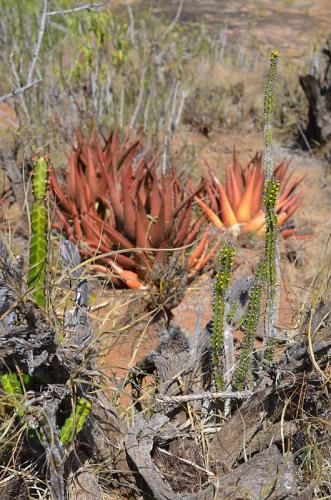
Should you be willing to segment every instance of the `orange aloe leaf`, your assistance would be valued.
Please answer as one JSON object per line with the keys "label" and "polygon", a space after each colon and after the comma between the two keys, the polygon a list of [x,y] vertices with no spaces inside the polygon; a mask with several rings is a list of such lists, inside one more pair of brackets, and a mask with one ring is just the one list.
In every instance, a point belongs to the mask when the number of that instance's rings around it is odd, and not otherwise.
{"label": "orange aloe leaf", "polygon": [[231,227],[238,224],[237,219],[233,211],[230,203],[223,186],[219,181],[213,173],[212,175],[215,183],[219,194],[222,220],[226,228]]}
{"label": "orange aloe leaf", "polygon": [[245,188],[245,191],[242,198],[240,203],[236,211],[235,211],[238,222],[245,222],[249,221],[251,217],[253,196],[254,192],[254,188],[256,171],[254,170],[251,175]]}
{"label": "orange aloe leaf", "polygon": [[136,209],[132,197],[134,193],[132,193],[132,171],[131,164],[128,164],[125,171],[123,175],[122,183],[123,205],[123,217],[124,215],[123,225],[125,232],[132,241],[136,240],[135,239],[136,233],[136,217],[137,219]]}
{"label": "orange aloe leaf", "polygon": [[224,226],[219,217],[208,207],[209,206],[196,196],[194,198],[207,217],[213,224],[216,227],[220,229],[224,229]]}
{"label": "orange aloe leaf", "polygon": [[242,231],[245,233],[258,231],[264,224],[265,222],[265,214],[263,210],[260,210],[255,216],[255,217],[245,224],[244,225]]}
{"label": "orange aloe leaf", "polygon": [[205,186],[206,192],[209,199],[209,203],[208,204],[211,209],[216,213],[219,212],[219,208],[218,206],[216,194],[214,192],[214,186],[210,183],[207,182]]}
{"label": "orange aloe leaf", "polygon": [[77,172],[78,168],[77,161],[77,157],[74,153],[69,156],[69,170],[68,172],[66,182],[67,180],[67,190],[69,197],[70,197],[74,200],[76,200],[77,196],[77,189],[78,185]]}
{"label": "orange aloe leaf", "polygon": [[242,176],[243,168],[239,161],[237,151],[235,145],[233,147],[233,166],[231,169],[236,179],[237,185],[241,194],[242,194],[244,190],[244,186]]}
{"label": "orange aloe leaf", "polygon": [[196,238],[201,228],[205,221],[205,219],[204,215],[200,215],[202,216],[195,222],[194,226],[188,234],[184,242],[184,245],[188,245],[192,243]]}
{"label": "orange aloe leaf", "polygon": [[203,253],[196,264],[194,266],[192,272],[193,275],[200,271],[215,255],[221,243],[219,240],[215,245],[215,240],[217,236],[215,235],[209,242],[209,246],[213,247],[207,253],[207,247],[205,247],[205,249]]}
{"label": "orange aloe leaf", "polygon": [[[137,204],[138,204],[137,208],[136,231],[136,248],[145,248],[149,247],[148,231],[150,224],[146,211],[138,194]],[[147,255],[143,251],[136,256],[140,262],[140,264],[147,268],[150,267],[150,262]]]}
{"label": "orange aloe leaf", "polygon": [[125,145],[125,150],[123,147],[122,150],[124,150],[121,155],[121,148],[117,148],[116,154],[114,154],[114,164],[116,169],[119,170],[122,165],[127,162],[127,163],[131,163],[136,155],[140,144],[140,140],[135,140],[130,143],[126,144]]}
{"label": "orange aloe leaf", "polygon": [[277,215],[278,225],[279,226],[280,226],[285,223],[288,218],[288,214],[285,212],[281,212],[281,213]]}
{"label": "orange aloe leaf", "polygon": [[231,203],[235,213],[241,202],[241,192],[234,172],[232,168],[230,168],[229,171],[230,177],[230,181],[232,197]]}
{"label": "orange aloe leaf", "polygon": [[[103,227],[104,232],[106,232],[115,245],[120,245],[121,248],[126,249],[131,249],[135,246],[129,240],[118,231],[105,221],[102,221]],[[97,222],[100,220],[96,215],[90,214],[90,217]]]}
{"label": "orange aloe leaf", "polygon": [[[202,179],[199,186],[186,198],[177,206],[174,212],[174,217],[176,217],[181,210],[189,203],[191,204],[192,201],[195,196],[198,195],[203,188],[205,184],[205,180],[203,179]],[[188,182],[188,186],[190,190],[193,189],[193,184]]]}
{"label": "orange aloe leaf", "polygon": [[71,211],[71,207],[70,203],[68,199],[64,194],[58,182],[53,166],[51,166],[50,169],[49,179],[51,187],[54,192],[56,197],[58,200],[68,213],[72,212]]}
{"label": "orange aloe leaf", "polygon": [[173,244],[174,247],[181,245],[185,239],[187,237],[191,220],[191,210],[189,205],[178,220],[178,232]]}
{"label": "orange aloe leaf", "polygon": [[98,187],[98,180],[96,171],[93,159],[92,149],[89,147],[87,149],[87,163],[86,165],[87,169],[86,176],[92,193],[95,199],[98,195],[99,190]]}
{"label": "orange aloe leaf", "polygon": [[158,216],[160,211],[161,205],[161,196],[157,183],[155,176],[152,180],[151,199],[151,215],[154,217]]}
{"label": "orange aloe leaf", "polygon": [[93,195],[92,191],[88,182],[86,182],[86,180],[85,176],[81,175],[81,179],[85,179],[80,181],[78,181],[83,183],[83,187],[85,191],[85,195],[87,207],[88,211],[95,211],[95,199]]}
{"label": "orange aloe leaf", "polygon": [[[300,199],[301,199],[303,194],[303,190],[302,190],[298,192],[293,196],[289,199],[284,200],[284,201],[281,206],[281,210],[285,211],[287,212],[291,207],[295,203]],[[278,211],[278,206],[277,209]]]}
{"label": "orange aloe leaf", "polygon": [[146,187],[144,180],[143,180],[138,188],[136,192],[137,199],[139,198],[143,206],[148,206],[149,200],[149,190],[147,185]]}
{"label": "orange aloe leaf", "polygon": [[297,187],[304,179],[307,176],[305,175],[304,175],[300,177],[290,185],[291,186],[281,192],[279,198],[280,201],[282,201],[285,199],[290,197],[290,196]]}
{"label": "orange aloe leaf", "polygon": [[191,254],[188,260],[188,268],[191,269],[195,264],[197,259],[200,257],[204,250],[208,240],[209,234],[209,228],[207,228],[199,243],[198,244]]}
{"label": "orange aloe leaf", "polygon": [[231,205],[233,206],[233,198],[232,187],[230,170],[230,166],[225,166],[225,188],[228,199]]}
{"label": "orange aloe leaf", "polygon": [[118,265],[114,262],[111,265],[114,270],[118,275],[125,283],[128,287],[129,288],[141,288],[142,284],[138,279],[138,278],[137,274],[131,271],[128,271],[124,270]]}
{"label": "orange aloe leaf", "polygon": [[251,209],[251,217],[254,217],[257,212],[261,209],[262,202],[262,198],[264,183],[264,177],[263,173],[259,173],[257,177],[257,182],[256,180],[253,195]]}
{"label": "orange aloe leaf", "polygon": [[287,161],[283,160],[274,170],[273,175],[280,181],[282,181],[284,178],[288,170],[290,163],[290,161]]}
{"label": "orange aloe leaf", "polygon": [[162,244],[160,243],[164,240],[165,234],[165,214],[164,199],[162,199],[160,210],[156,223],[153,223],[150,232],[149,239],[150,237],[151,246],[155,248],[157,248]]}
{"label": "orange aloe leaf", "polygon": [[287,213],[287,219],[289,219],[298,209],[302,204],[303,203],[303,199],[301,198],[297,203],[289,208],[286,213]]}
{"label": "orange aloe leaf", "polygon": [[75,204],[72,200],[72,211],[73,215],[74,229],[77,237],[79,241],[83,239],[83,235],[80,224],[79,215]]}
{"label": "orange aloe leaf", "polygon": [[65,230],[65,231],[69,237],[70,240],[76,243],[77,243],[77,240],[67,220],[67,219],[58,207],[56,207],[55,210],[56,210],[56,214],[58,218],[62,224]]}
{"label": "orange aloe leaf", "polygon": [[281,230],[281,234],[283,237],[284,238],[288,238],[292,236],[295,236],[296,239],[310,239],[313,235],[315,233],[309,232],[311,233],[301,233],[298,229],[292,228],[288,229]]}

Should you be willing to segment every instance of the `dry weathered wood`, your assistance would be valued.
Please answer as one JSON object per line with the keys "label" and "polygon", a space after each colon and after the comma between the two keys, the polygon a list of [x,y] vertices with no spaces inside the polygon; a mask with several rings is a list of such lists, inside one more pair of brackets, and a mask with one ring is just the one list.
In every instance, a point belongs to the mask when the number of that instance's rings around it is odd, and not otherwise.
{"label": "dry weathered wood", "polygon": [[[312,347],[308,348],[304,342],[289,347],[277,364],[258,363],[262,379],[244,404],[234,403],[232,416],[215,435],[211,442],[209,453],[210,462],[220,474],[217,483],[208,484],[198,493],[175,493],[182,490],[176,482],[171,482],[168,469],[171,461],[166,462],[161,474],[155,464],[161,467],[154,449],[166,446],[180,462],[194,441],[189,433],[194,431],[192,425],[185,437],[185,451],[181,457],[178,445],[183,438],[180,416],[190,424],[187,401],[191,411],[202,419],[208,418],[208,426],[216,420],[212,412],[208,413],[212,389],[210,358],[210,337],[205,329],[198,328],[191,338],[185,337],[179,329],[172,328],[162,334],[159,349],[147,355],[134,374],[143,378],[146,373],[152,373],[156,381],[156,393],[148,412],[141,412],[136,415],[132,427],[128,430],[107,398],[94,389],[99,380],[91,344],[93,332],[88,315],[88,287],[81,274],[77,249],[67,242],[61,251],[67,271],[66,286],[75,291],[74,308],[65,314],[64,337],[60,345],[52,325],[40,309],[22,293],[22,262],[13,263],[7,251],[2,251],[0,242],[1,267],[0,273],[0,370],[20,370],[33,375],[34,385],[28,390],[25,398],[26,420],[41,434],[38,453],[45,451],[50,495],[58,500],[68,498],[89,500],[103,498],[97,478],[89,464],[99,464],[115,486],[114,499],[120,490],[121,498],[139,498],[167,500],[204,500],[218,498],[295,498],[296,490],[291,456],[283,457],[273,443],[281,444],[283,439],[297,432],[296,416],[283,413],[285,402],[300,391],[301,385],[320,383],[311,361],[312,352],[322,371],[330,362],[331,336],[314,337]],[[64,447],[59,440],[58,427],[68,415],[77,396],[88,397],[92,402],[92,411],[73,444]],[[198,451],[187,457],[191,466],[206,472]],[[203,478],[199,476],[191,490],[214,476],[210,473]],[[210,396],[202,397],[207,390]],[[249,461],[238,466],[244,459]]]}
{"label": "dry weathered wood", "polygon": [[271,443],[276,444],[281,444],[283,440],[289,437],[294,435],[298,430],[298,425],[294,422],[288,422],[279,422],[273,425],[266,424],[265,428],[255,435],[245,450],[245,454],[249,456],[258,451],[262,451],[268,447]]}
{"label": "dry weathered wood", "polygon": [[[36,442],[23,443],[22,449],[25,459],[29,459],[29,449],[36,448],[33,453],[42,452],[41,445],[45,448],[47,478],[50,496],[57,500],[66,499],[66,478],[71,471],[69,464],[73,463],[70,457],[73,452],[79,467],[84,463],[86,452],[98,462],[104,460],[112,471],[115,458],[122,451],[120,446],[125,430],[111,404],[100,394],[94,394],[93,385],[99,375],[93,368],[93,360],[91,348],[92,329],[87,312],[89,294],[86,282],[80,278],[80,272],[69,273],[75,295],[74,308],[65,314],[64,330],[65,336],[62,343],[58,344],[56,332],[42,310],[21,293],[22,285],[21,263],[16,264],[11,261],[9,253],[4,245],[0,243],[1,256],[0,275],[0,312],[0,372],[5,373],[9,371],[30,374],[33,378],[33,389],[27,390],[25,401],[25,412],[24,416],[30,427],[37,431],[39,438]],[[81,433],[76,438],[74,452],[60,441],[58,422],[63,422],[72,410],[72,402],[81,396],[88,397],[92,402],[92,411],[87,420]],[[63,252],[65,258],[71,255],[72,265],[77,265],[77,250],[68,244],[69,253]]]}
{"label": "dry weathered wood", "polygon": [[321,83],[321,82],[311,75],[306,75],[304,76],[300,76],[299,81],[309,103],[308,122],[305,133],[312,146],[314,143],[323,144],[331,135],[331,88],[324,88]]}
{"label": "dry weathered wood", "polygon": [[331,136],[331,38],[327,43],[327,48],[323,49],[322,53],[326,60],[321,64],[324,70],[324,74],[310,74],[299,77],[299,81],[308,101],[309,108],[308,113],[308,120],[305,134],[311,145],[322,144],[326,142]]}
{"label": "dry weathered wood", "polygon": [[288,454],[283,457],[275,445],[255,456],[232,472],[220,478],[216,490],[215,497],[220,500],[227,499],[267,499],[274,500],[284,498],[288,498],[288,495],[295,493],[297,489],[295,478],[295,473],[292,455]]}
{"label": "dry weathered wood", "polygon": [[142,492],[143,498],[159,500],[172,500],[176,497],[169,486],[162,478],[156,469],[151,457],[151,453],[155,437],[160,428],[168,422],[168,418],[160,415],[154,415],[148,422],[141,413],[136,416],[134,421],[134,425],[129,429],[125,437],[125,448],[128,458],[128,462],[132,470],[137,472],[137,483]]}
{"label": "dry weathered wood", "polygon": [[126,431],[126,427],[123,421],[121,421],[112,405],[105,396],[100,393],[97,398],[92,399],[93,404],[91,413],[90,426],[82,436],[87,444],[90,453],[96,462],[111,466],[116,464],[116,470],[129,470],[123,456],[123,451],[122,442]]}
{"label": "dry weathered wood", "polygon": [[22,172],[19,166],[23,164],[23,160],[25,148],[25,146],[21,146],[17,140],[15,143],[10,145],[6,144],[5,146],[0,147],[0,161],[2,168],[4,168],[9,179],[10,179],[12,188],[15,196],[16,202],[23,206],[25,196],[23,179]]}
{"label": "dry weathered wood", "polygon": [[[261,431],[262,423],[270,421],[278,423],[287,397],[295,392],[296,387],[300,387],[304,380],[306,385],[310,377],[315,377],[308,349],[305,344],[301,343],[287,349],[275,370],[274,377],[275,381],[270,386],[256,391],[253,396],[248,399],[244,403],[215,435],[210,446],[210,452],[211,462],[225,470],[230,470],[254,437]],[[329,337],[313,345],[314,355],[323,370],[331,360],[331,338]]]}
{"label": "dry weathered wood", "polygon": [[[135,373],[135,383],[133,387],[133,394],[136,399],[140,396],[140,392],[139,388],[143,379],[146,374],[154,374],[157,387],[157,394],[153,403],[154,412],[164,411],[166,415],[170,412],[173,417],[176,413],[180,414],[184,411],[183,403],[174,399],[172,403],[168,400],[169,408],[165,409],[164,406],[158,399],[169,398],[183,394],[193,394],[208,390],[210,386],[210,357],[209,348],[210,340],[205,330],[199,331],[190,339],[185,336],[178,327],[171,327],[160,334],[161,341],[157,350],[151,353],[142,360],[136,368]],[[196,401],[196,406],[201,406],[201,402]]]}
{"label": "dry weathered wood", "polygon": [[68,487],[67,496],[68,500],[103,500],[102,493],[99,486],[97,478],[85,467],[80,467],[78,471],[73,474],[71,474],[68,480]]}
{"label": "dry weathered wood", "polygon": [[263,499],[278,500],[292,497],[297,491],[297,486],[295,478],[295,469],[292,454],[287,454],[283,457],[276,446],[273,445],[244,463],[228,474],[219,478],[217,482],[198,493],[188,496],[182,495],[180,500],[204,500]]}

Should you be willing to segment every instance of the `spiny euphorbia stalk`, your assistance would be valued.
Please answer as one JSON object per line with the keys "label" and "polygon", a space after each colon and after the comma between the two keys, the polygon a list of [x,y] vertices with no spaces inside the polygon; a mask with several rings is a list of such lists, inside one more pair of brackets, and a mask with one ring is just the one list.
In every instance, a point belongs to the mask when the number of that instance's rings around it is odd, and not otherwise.
{"label": "spiny euphorbia stalk", "polygon": [[31,217],[31,229],[30,252],[28,282],[28,286],[32,291],[33,296],[35,300],[40,307],[45,308],[46,302],[46,269],[47,247],[47,221],[48,217],[46,201],[46,196],[48,180],[48,174],[49,158],[45,155],[38,155],[33,158],[33,168],[32,185],[34,201],[32,206]]}
{"label": "spiny euphorbia stalk", "polygon": [[264,196],[266,229],[265,240],[265,253],[267,277],[267,296],[265,316],[265,343],[267,350],[267,355],[268,359],[272,359],[276,325],[278,320],[279,298],[279,279],[280,277],[279,262],[278,232],[277,219],[275,212],[275,207],[279,192],[279,182],[274,178],[266,180],[265,186],[265,198]]}
{"label": "spiny euphorbia stalk", "polygon": [[278,321],[279,305],[279,288],[280,274],[278,232],[277,225],[276,206],[280,187],[278,181],[273,176],[272,145],[272,122],[274,103],[274,84],[276,76],[278,59],[279,55],[277,51],[272,51],[270,57],[270,66],[267,78],[264,100],[264,117],[265,121],[264,130],[264,161],[265,181],[264,192],[266,237],[265,252],[265,257],[267,264],[267,299],[265,317],[265,345],[267,348],[268,359],[272,359],[273,351],[273,345],[276,332],[276,326]]}
{"label": "spiny euphorbia stalk", "polygon": [[235,250],[234,245],[227,243],[222,247],[219,264],[219,270],[217,274],[214,287],[213,304],[213,318],[212,341],[212,361],[216,386],[218,390],[222,390],[224,386],[222,371],[220,364],[223,348],[223,332],[225,320],[226,293],[231,280],[233,261]]}
{"label": "spiny euphorbia stalk", "polygon": [[272,122],[274,106],[274,83],[276,78],[278,61],[279,55],[278,51],[272,51],[270,55],[270,65],[268,73],[264,96],[264,165],[265,175],[266,179],[270,179],[273,174],[272,147]]}
{"label": "spiny euphorbia stalk", "polygon": [[241,390],[244,386],[250,374],[251,365],[254,345],[254,341],[259,321],[264,287],[267,271],[267,265],[266,260],[263,259],[259,264],[256,271],[253,284],[252,285],[249,292],[249,298],[246,317],[245,320],[245,336],[244,345],[240,355],[239,367],[234,376],[234,385],[237,390]]}

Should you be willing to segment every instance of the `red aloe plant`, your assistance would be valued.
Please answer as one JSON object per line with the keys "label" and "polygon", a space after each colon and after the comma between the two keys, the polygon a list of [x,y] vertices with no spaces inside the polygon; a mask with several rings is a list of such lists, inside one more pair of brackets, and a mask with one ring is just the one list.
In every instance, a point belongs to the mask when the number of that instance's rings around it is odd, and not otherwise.
{"label": "red aloe plant", "polygon": [[119,285],[124,283],[130,288],[139,287],[155,261],[168,253],[160,250],[185,247],[197,241],[188,259],[188,269],[193,275],[210,259],[216,250],[216,246],[212,247],[214,236],[210,235],[209,228],[205,229],[201,239],[200,235],[204,220],[202,216],[197,221],[193,216],[192,206],[194,198],[203,188],[203,182],[189,194],[173,168],[164,175],[158,174],[155,156],[150,160],[148,151],[143,151],[139,140],[132,141],[127,137],[122,144],[118,133],[113,133],[102,147],[100,139],[94,134],[87,142],[77,133],[77,143],[69,157],[69,170],[64,175],[64,181],[61,186],[53,168],[50,173],[50,183],[57,200],[56,212],[58,221],[72,241],[78,245],[82,254],[88,257],[117,250],[116,255],[103,256],[100,260],[112,269],[115,275],[114,283]]}
{"label": "red aloe plant", "polygon": [[[252,232],[262,235],[265,229],[263,202],[264,173],[262,163],[262,155],[257,153],[253,159],[244,166],[239,162],[235,149],[234,149],[232,165],[226,167],[224,185],[220,182],[210,165],[205,161],[209,176],[205,180],[205,195],[203,200],[196,195],[195,199],[208,219],[219,229],[228,228],[236,235],[242,232],[247,233]],[[288,173],[289,161],[283,161],[274,169],[274,176],[280,180],[280,193],[277,206],[277,216],[281,234],[285,237],[295,234],[297,230],[287,228],[285,224],[302,203],[303,199],[303,191],[296,191],[304,177],[292,180],[292,174]]]}

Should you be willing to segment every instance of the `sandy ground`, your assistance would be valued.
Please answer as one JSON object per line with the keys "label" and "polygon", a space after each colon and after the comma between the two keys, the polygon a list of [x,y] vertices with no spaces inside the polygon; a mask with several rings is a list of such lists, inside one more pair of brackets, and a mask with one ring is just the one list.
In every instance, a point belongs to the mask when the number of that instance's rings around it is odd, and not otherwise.
{"label": "sandy ground", "polygon": [[[235,43],[239,40],[243,43],[253,39],[256,41],[256,45],[262,44],[272,49],[277,49],[287,56],[293,58],[300,58],[304,56],[309,45],[318,38],[327,36],[330,32],[331,20],[330,0],[279,0],[275,1],[269,0],[188,0],[184,2],[180,19],[185,22],[203,23],[213,27],[217,30],[221,30],[225,27],[228,34],[229,43]],[[142,8],[150,4],[159,15],[165,12],[171,19],[175,16],[179,4],[179,0],[144,0],[138,3]]]}

